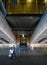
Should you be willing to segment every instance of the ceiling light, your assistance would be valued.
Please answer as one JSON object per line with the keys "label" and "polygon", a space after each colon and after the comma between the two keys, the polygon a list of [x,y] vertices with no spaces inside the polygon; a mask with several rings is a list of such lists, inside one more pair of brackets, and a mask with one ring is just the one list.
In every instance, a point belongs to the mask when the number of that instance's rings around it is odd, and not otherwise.
{"label": "ceiling light", "polygon": [[24,34],[22,34],[22,37],[24,37]]}
{"label": "ceiling light", "polygon": [[45,2],[46,4],[47,0],[45,0]]}
{"label": "ceiling light", "polygon": [[31,0],[27,0],[27,3],[31,3],[33,1]]}
{"label": "ceiling light", "polygon": [[29,19],[33,19],[33,17],[29,17]]}

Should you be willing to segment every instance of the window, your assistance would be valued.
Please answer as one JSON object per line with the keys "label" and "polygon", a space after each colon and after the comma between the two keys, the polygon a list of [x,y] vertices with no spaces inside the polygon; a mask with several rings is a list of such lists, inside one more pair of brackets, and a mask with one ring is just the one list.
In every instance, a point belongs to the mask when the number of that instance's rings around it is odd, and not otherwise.
{"label": "window", "polygon": [[17,5],[18,1],[19,0],[12,0],[12,5],[15,5],[13,6]]}

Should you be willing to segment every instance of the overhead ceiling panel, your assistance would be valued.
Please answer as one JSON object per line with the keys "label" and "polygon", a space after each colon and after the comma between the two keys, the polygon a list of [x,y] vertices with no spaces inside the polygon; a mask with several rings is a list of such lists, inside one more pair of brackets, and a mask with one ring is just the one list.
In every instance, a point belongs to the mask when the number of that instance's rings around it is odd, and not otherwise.
{"label": "overhead ceiling panel", "polygon": [[35,16],[31,17],[33,16],[23,16],[25,17],[21,16],[22,17],[14,16],[8,16],[7,18],[8,22],[12,28],[15,28],[15,30],[19,31],[22,30],[22,31],[26,30],[24,31],[28,30],[32,30],[32,28],[34,28],[36,23],[37,23],[40,18],[39,16],[33,17]]}

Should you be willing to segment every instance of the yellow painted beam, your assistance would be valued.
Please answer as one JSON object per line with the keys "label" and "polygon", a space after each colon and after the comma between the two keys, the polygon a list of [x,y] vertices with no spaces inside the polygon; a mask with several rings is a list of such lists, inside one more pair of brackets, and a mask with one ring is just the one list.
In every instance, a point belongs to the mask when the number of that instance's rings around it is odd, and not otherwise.
{"label": "yellow painted beam", "polygon": [[[47,0],[30,0],[25,0],[24,5],[22,5],[22,2],[23,1],[19,0],[18,1],[17,5],[14,6],[10,3],[12,3],[12,0],[8,0],[7,3],[8,3],[7,8],[8,8],[7,11],[8,14],[42,14],[44,9],[43,2],[44,1],[46,2]],[[47,3],[46,6],[47,8]],[[41,4],[38,4],[39,3]]]}

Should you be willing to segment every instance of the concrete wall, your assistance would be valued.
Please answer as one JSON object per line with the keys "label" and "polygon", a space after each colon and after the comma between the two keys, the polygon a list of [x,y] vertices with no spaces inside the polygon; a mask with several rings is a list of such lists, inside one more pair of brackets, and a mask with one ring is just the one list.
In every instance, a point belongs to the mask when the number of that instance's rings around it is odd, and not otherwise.
{"label": "concrete wall", "polygon": [[12,43],[16,42],[16,40],[11,29],[8,24],[3,15],[0,10],[0,30],[11,40],[11,44]]}
{"label": "concrete wall", "polygon": [[32,42],[30,43],[36,43],[36,39],[47,29],[47,9],[44,14],[40,20],[40,21],[37,26],[32,36],[30,41]]}

